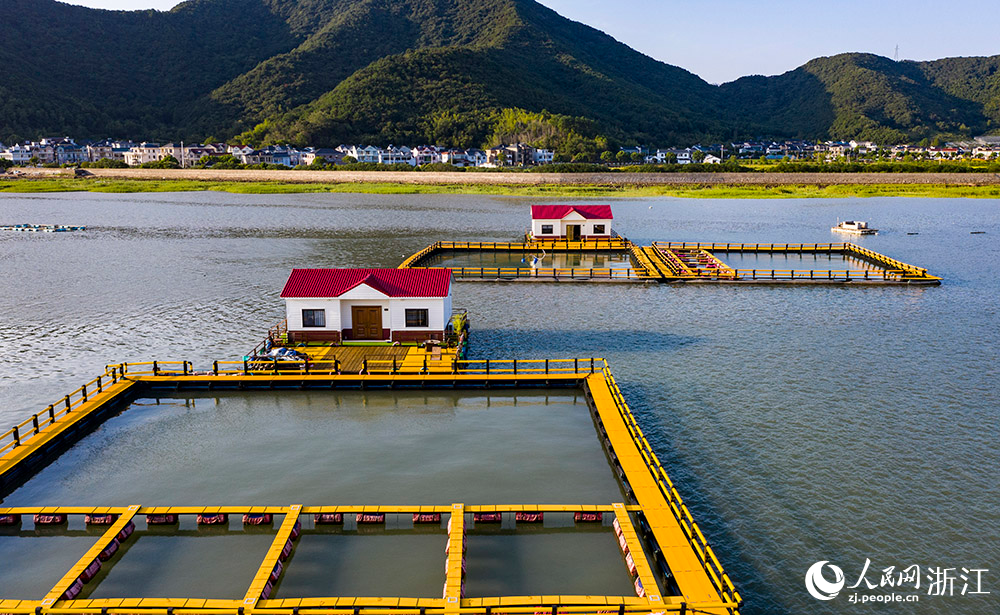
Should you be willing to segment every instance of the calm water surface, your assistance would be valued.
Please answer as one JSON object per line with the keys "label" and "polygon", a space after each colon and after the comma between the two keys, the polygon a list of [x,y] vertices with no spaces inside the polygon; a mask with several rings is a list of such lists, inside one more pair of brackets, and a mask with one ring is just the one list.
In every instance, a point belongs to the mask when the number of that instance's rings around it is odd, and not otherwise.
{"label": "calm water surface", "polygon": [[[636,241],[839,242],[828,230],[838,217],[868,220],[884,232],[857,242],[945,277],[938,288],[789,288],[576,284],[526,285],[458,284],[454,304],[471,310],[474,357],[606,356],[661,458],[747,601],[746,613],[842,613],[856,607],[879,613],[1000,612],[1000,448],[998,343],[1000,339],[1000,202],[988,200],[910,199],[738,201],[659,199],[616,201],[616,230]],[[284,313],[278,293],[291,267],[391,266],[436,239],[503,241],[518,237],[528,224],[527,200],[460,196],[299,195],[265,196],[193,193],[138,195],[0,195],[0,222],[86,224],[88,232],[64,234],[0,234],[0,352],[0,420],[12,424],[95,375],[108,362],[185,358],[202,363],[243,354]],[[804,591],[803,574],[818,559],[841,566],[851,586],[870,557],[869,581],[887,566],[987,568],[982,596],[929,597],[923,580],[920,603],[855,607],[842,595],[829,603],[816,602]]]}

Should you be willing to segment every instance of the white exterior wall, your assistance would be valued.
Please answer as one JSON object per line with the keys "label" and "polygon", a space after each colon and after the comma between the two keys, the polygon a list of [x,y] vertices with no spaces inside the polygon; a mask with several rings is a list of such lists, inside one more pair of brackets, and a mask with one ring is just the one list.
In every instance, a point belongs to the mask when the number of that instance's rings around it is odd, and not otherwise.
{"label": "white exterior wall", "polygon": [[[432,297],[428,298],[400,298],[391,300],[389,326],[392,331],[443,331],[447,321],[451,314],[450,305],[450,298]],[[428,309],[428,327],[424,328],[414,327],[405,327],[405,309]]]}
{"label": "white exterior wall", "polygon": [[[581,234],[585,236],[593,236],[597,235],[610,237],[612,220],[600,219],[589,219],[576,218],[575,216],[571,218],[547,220],[543,219],[532,219],[532,235],[537,238],[544,238],[549,236],[560,237],[566,236],[566,227],[569,225],[579,224],[581,227]],[[550,223],[553,227],[553,235],[548,235],[542,234],[542,225],[549,225]],[[593,229],[595,224],[605,224],[605,232],[601,234],[595,233]]]}
{"label": "white exterior wall", "polygon": [[[286,303],[286,315],[288,329],[292,331],[341,331],[340,306],[339,298],[287,298]],[[326,313],[326,327],[302,327],[302,313],[303,309],[324,309]]]}

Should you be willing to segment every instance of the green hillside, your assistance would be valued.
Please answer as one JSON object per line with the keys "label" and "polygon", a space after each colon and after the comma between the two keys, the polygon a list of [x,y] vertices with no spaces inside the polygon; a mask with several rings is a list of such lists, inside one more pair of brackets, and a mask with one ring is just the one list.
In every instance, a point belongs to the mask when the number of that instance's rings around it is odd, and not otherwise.
{"label": "green hillside", "polygon": [[973,79],[969,76],[979,64],[996,66],[998,58],[941,60],[933,62],[898,62],[872,54],[843,54],[816,59],[797,69],[775,77],[746,77],[720,87],[735,107],[737,116],[756,128],[776,136],[803,137],[827,136],[834,139],[859,139],[893,143],[942,135],[955,137],[981,134],[996,127],[984,109],[992,104],[996,116],[1000,93],[997,79],[992,80],[993,93],[988,90],[986,75]]}
{"label": "green hillside", "polygon": [[967,136],[1000,130],[1000,58],[958,58],[928,62],[896,62],[873,55],[849,54],[817,59],[782,76],[745,78],[715,87],[689,72],[644,56],[600,31],[566,19],[532,0],[191,0],[168,12],[94,10],[47,0],[6,0],[0,31],[0,142],[67,134],[83,138],[112,137],[155,140],[227,138],[239,135],[250,143],[285,142],[333,145],[343,142],[410,143],[417,141],[470,146],[512,136],[578,150],[628,143],[667,145],[757,136],[862,139],[893,142],[939,136]]}

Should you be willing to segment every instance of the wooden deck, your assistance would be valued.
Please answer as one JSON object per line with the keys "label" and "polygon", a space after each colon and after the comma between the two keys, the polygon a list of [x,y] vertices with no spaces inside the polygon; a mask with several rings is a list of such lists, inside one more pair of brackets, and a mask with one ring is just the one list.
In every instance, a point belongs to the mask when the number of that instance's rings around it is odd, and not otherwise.
{"label": "wooden deck", "polygon": [[388,373],[392,371],[393,361],[399,370],[415,371],[422,368],[426,357],[428,371],[441,373],[452,371],[452,364],[455,357],[455,350],[446,348],[428,351],[421,346],[359,345],[346,346],[321,346],[300,348],[299,350],[308,354],[315,370],[324,370],[328,364],[332,370],[335,361],[339,362],[341,373],[360,373],[364,368],[367,360],[369,373]]}

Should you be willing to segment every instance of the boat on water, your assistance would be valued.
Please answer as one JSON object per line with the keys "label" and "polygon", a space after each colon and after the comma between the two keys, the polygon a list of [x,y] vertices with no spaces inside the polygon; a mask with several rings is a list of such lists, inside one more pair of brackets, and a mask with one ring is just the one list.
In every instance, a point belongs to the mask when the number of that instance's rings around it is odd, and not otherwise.
{"label": "boat on water", "polygon": [[869,227],[867,222],[861,221],[843,221],[831,228],[831,232],[836,232],[855,235],[874,235],[878,233],[878,229],[874,229]]}
{"label": "boat on water", "polygon": [[27,232],[65,232],[82,231],[86,230],[86,226],[51,225],[19,224],[17,225],[4,225],[0,226],[0,230],[6,231]]}

